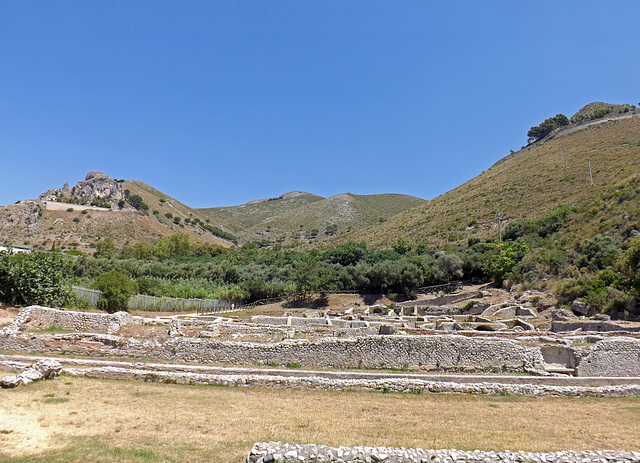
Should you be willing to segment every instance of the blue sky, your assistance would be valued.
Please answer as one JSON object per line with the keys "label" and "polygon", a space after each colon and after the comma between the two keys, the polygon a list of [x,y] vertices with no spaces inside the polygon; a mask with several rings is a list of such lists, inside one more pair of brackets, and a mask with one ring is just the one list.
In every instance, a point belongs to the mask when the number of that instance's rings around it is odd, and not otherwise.
{"label": "blue sky", "polygon": [[525,144],[528,128],[559,112],[569,116],[591,101],[638,104],[640,100],[640,2],[634,1],[354,1],[110,1],[0,2],[0,206],[35,197],[47,189],[81,181],[87,172],[97,169],[117,178],[141,180],[193,207],[233,205],[298,189],[325,196],[348,192],[359,194],[402,193],[431,199],[481,173],[499,159]]}

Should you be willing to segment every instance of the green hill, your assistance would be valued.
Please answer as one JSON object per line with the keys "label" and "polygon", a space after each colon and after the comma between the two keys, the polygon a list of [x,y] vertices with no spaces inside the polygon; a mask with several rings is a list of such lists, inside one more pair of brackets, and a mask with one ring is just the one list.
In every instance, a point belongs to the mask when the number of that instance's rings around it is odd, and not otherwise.
{"label": "green hill", "polygon": [[355,231],[346,236],[330,240],[334,244],[348,240],[362,240],[374,247],[382,247],[403,235],[415,242],[421,242],[436,246],[453,242],[466,242],[468,237],[488,238],[499,234],[499,228],[514,220],[539,217],[563,205],[584,205],[608,192],[612,185],[637,174],[640,170],[640,114],[623,115],[617,118],[597,121],[580,126],[572,126],[539,142],[526,147],[502,159],[483,173],[452,190],[420,206],[416,207],[374,227]]}
{"label": "green hill", "polygon": [[405,195],[396,194],[356,195],[349,193],[341,194],[326,198],[302,192],[290,192],[276,198],[255,201],[239,206],[203,209],[197,211],[208,217],[212,223],[217,224],[237,234],[245,242],[257,241],[264,244],[273,243],[290,243],[296,240],[319,240],[377,224],[411,208],[424,203],[423,199]]}

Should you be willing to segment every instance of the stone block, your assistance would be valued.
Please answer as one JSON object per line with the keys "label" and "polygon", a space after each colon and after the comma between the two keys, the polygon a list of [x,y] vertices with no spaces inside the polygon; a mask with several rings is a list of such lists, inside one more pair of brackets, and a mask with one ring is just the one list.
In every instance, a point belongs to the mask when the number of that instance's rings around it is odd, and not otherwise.
{"label": "stone block", "polygon": [[555,308],[552,310],[551,317],[552,315],[552,320],[557,321],[566,321],[574,319],[576,319],[575,315],[570,311],[565,309],[559,308]]}
{"label": "stone block", "polygon": [[496,322],[485,323],[487,322],[454,322],[454,330],[483,331],[500,331],[507,330],[508,326],[504,323]]}
{"label": "stone block", "polygon": [[516,316],[516,312],[519,307],[517,306],[511,306],[509,307],[501,308],[497,310],[493,313],[493,317],[498,318],[511,318]]}
{"label": "stone block", "polygon": [[536,310],[532,308],[528,307],[523,307],[517,306],[515,316],[520,317],[534,318],[538,315]]}
{"label": "stone block", "polygon": [[381,325],[379,329],[379,334],[382,335],[392,335],[396,333],[396,329],[394,326],[390,325]]}
{"label": "stone block", "polygon": [[572,308],[573,312],[582,315],[587,316],[591,316],[595,313],[595,309],[591,306],[582,301],[576,300],[574,300],[572,304]]}
{"label": "stone block", "polygon": [[0,387],[4,389],[7,389],[14,388],[22,384],[22,381],[20,377],[15,375],[9,375],[11,376],[6,376],[0,379]]}

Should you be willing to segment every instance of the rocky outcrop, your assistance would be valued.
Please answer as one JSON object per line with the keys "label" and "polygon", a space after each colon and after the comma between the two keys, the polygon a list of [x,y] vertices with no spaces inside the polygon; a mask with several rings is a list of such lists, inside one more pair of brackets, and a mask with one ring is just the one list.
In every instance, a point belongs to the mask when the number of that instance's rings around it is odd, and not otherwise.
{"label": "rocky outcrop", "polygon": [[41,201],[28,200],[26,201],[21,201],[15,204],[1,208],[0,209],[0,228],[9,226],[30,227],[36,224],[44,208]]}
{"label": "rocky outcrop", "polygon": [[69,189],[67,184],[61,189],[55,188],[51,189],[40,195],[40,200],[46,201],[63,202],[75,202],[81,204],[89,204],[97,200],[102,200],[108,202],[113,206],[117,205],[118,201],[125,199],[125,194],[123,189],[121,183],[111,178],[106,174],[94,171],[87,174],[84,181],[80,181],[73,188]]}

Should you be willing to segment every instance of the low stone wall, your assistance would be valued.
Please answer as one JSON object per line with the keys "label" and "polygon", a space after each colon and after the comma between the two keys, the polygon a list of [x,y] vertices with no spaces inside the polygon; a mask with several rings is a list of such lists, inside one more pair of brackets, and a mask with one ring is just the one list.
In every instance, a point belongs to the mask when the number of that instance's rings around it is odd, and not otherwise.
{"label": "low stone wall", "polygon": [[11,336],[0,336],[0,348],[17,351],[63,352],[86,355],[99,355],[149,357],[192,362],[243,365],[279,365],[298,364],[303,367],[320,368],[414,369],[480,372],[499,370],[503,371],[544,373],[544,361],[539,349],[523,347],[518,341],[487,338],[469,338],[457,335],[410,336],[373,336],[348,339],[336,338],[325,338],[313,341],[303,340],[287,340],[270,344],[226,341],[203,338],[177,337],[169,339],[163,343],[152,340],[143,341],[111,335],[79,333],[59,334],[19,334]]}
{"label": "low stone wall", "polygon": [[582,320],[576,319],[577,320],[559,321],[553,321],[550,325],[550,331],[555,332],[566,332],[580,330],[584,332],[622,332],[635,333],[640,332],[640,323],[635,322],[623,321],[596,320],[588,319]]}
{"label": "low stone wall", "polygon": [[83,332],[97,332],[116,333],[122,325],[132,324],[143,324],[145,320],[143,317],[135,317],[126,312],[118,312],[113,314],[69,311],[38,306],[31,306],[21,310],[10,325],[0,330],[0,335],[14,334],[26,330],[44,330],[52,327]]}
{"label": "low stone wall", "polygon": [[124,368],[109,366],[79,368],[75,367],[65,367],[64,371],[67,375],[96,378],[128,380],[141,380],[147,382],[159,382],[175,384],[188,384],[263,387],[292,388],[299,388],[323,390],[368,390],[372,391],[423,394],[431,393],[446,394],[512,395],[542,397],[640,397],[640,385],[634,384],[595,386],[571,386],[540,384],[510,384],[490,382],[464,383],[449,381],[438,381],[416,378],[332,378],[317,376],[308,371],[306,375],[290,376],[274,374],[206,373],[138,368]]}
{"label": "low stone wall", "polygon": [[518,451],[508,451],[500,452],[475,450],[471,451],[465,451],[450,449],[414,449],[383,447],[331,447],[322,445],[304,444],[290,444],[277,442],[255,443],[245,463],[304,463],[308,462],[321,463],[339,462],[348,463],[376,462],[399,463],[414,463],[431,462],[436,463],[453,462],[481,463],[552,462],[575,462],[586,463],[619,462],[640,462],[640,452],[620,452],[611,450],[578,452],[564,451],[545,453],[538,453]]}
{"label": "low stone wall", "polygon": [[139,341],[135,339],[105,334],[75,333],[53,334],[25,334],[21,333],[13,336],[0,336],[0,348],[12,351],[58,353],[97,356],[128,356],[137,357],[170,358],[166,356],[161,343],[151,340]]}

